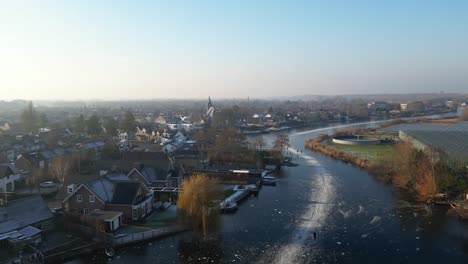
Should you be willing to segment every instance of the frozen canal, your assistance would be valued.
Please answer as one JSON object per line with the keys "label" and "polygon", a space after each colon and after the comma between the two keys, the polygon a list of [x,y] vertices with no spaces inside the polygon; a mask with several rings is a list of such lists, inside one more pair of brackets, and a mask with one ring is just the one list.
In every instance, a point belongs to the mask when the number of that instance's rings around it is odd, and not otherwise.
{"label": "frozen canal", "polygon": [[[378,181],[366,172],[311,151],[305,150],[293,159],[300,166],[283,168],[277,176],[277,186],[264,186],[257,197],[251,197],[244,202],[235,214],[223,215],[217,241],[210,243],[194,241],[189,233],[127,248],[116,252],[116,256],[111,261],[101,254],[91,256],[73,263],[253,263],[430,263],[468,263],[468,223],[463,224],[455,216],[448,216],[442,208],[430,208],[415,204],[406,195],[395,190],[390,186]],[[332,132],[332,127],[289,132],[291,148],[303,150],[304,141],[321,133]],[[275,134],[264,135],[266,141],[271,141]],[[317,240],[312,236],[315,231],[317,235]]]}

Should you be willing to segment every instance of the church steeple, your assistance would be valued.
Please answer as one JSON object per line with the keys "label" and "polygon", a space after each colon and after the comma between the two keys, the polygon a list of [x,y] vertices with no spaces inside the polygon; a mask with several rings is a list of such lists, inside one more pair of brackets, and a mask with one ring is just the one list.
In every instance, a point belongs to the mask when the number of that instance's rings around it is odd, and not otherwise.
{"label": "church steeple", "polygon": [[209,95],[208,105],[207,109],[209,110],[212,106],[213,108],[213,105],[210,97]]}

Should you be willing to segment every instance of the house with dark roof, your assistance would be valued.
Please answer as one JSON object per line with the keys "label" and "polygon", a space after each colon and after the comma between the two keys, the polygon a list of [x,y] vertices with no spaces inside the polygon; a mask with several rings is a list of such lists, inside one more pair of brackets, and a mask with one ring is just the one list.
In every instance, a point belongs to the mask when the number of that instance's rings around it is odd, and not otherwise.
{"label": "house with dark roof", "polygon": [[149,187],[177,187],[179,183],[179,178],[177,173],[173,167],[167,169],[149,166],[142,164],[137,164],[134,169],[132,169],[128,175],[130,179],[139,181]]}
{"label": "house with dark roof", "polygon": [[173,158],[161,152],[124,152],[120,160],[101,160],[95,163],[98,170],[109,168],[116,168],[123,172],[127,173],[130,179],[140,181],[148,187],[178,187],[183,177],[184,170],[181,164],[177,164]]}
{"label": "house with dark roof", "polygon": [[15,164],[17,168],[26,172],[30,172],[34,170],[35,169],[42,169],[46,168],[47,163],[46,162],[46,158],[41,154],[43,153],[36,152],[32,152],[34,153],[30,153],[20,154],[15,162]]}
{"label": "house with dark roof", "polygon": [[115,211],[123,213],[123,221],[128,222],[142,219],[148,215],[152,210],[153,206],[153,194],[145,185],[138,181],[130,180],[125,174],[110,173],[87,182],[83,184],[73,184],[68,186],[67,190],[69,194],[65,198],[62,203],[65,212],[77,214],[82,214],[86,215],[93,211]]}
{"label": "house with dark roof", "polygon": [[0,207],[0,235],[27,227],[28,226],[32,226],[43,231],[50,231],[53,227],[53,215],[45,202],[40,195],[36,196],[25,198],[8,202],[5,206]]}
{"label": "house with dark roof", "polygon": [[147,216],[151,212],[153,208],[153,195],[145,185],[140,182],[136,181],[120,181],[115,184],[114,193],[112,199],[110,203],[106,205],[106,210],[114,211],[118,211],[123,212],[124,220],[131,221],[131,220],[135,221],[140,220]]}

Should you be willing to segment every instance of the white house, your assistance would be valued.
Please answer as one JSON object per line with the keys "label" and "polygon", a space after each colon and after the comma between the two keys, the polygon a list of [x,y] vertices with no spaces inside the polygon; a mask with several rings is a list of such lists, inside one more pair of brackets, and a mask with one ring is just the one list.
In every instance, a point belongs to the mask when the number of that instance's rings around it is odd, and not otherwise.
{"label": "white house", "polygon": [[0,190],[10,192],[15,190],[15,182],[19,181],[21,178],[21,174],[19,170],[11,164],[0,164]]}

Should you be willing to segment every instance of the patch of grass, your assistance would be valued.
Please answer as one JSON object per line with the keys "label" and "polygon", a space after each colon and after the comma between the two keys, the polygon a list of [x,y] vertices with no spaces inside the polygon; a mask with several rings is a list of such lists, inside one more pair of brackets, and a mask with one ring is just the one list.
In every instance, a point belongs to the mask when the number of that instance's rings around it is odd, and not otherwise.
{"label": "patch of grass", "polygon": [[118,234],[131,234],[138,233],[150,230],[152,228],[140,226],[138,225],[130,224],[132,225],[127,225],[126,227],[122,228],[119,229]]}
{"label": "patch of grass", "polygon": [[374,160],[378,162],[385,163],[391,162],[395,153],[395,145],[343,145],[334,143],[329,139],[326,144],[336,149],[352,153],[356,155],[370,160]]}
{"label": "patch of grass", "polygon": [[128,225],[124,228],[123,228],[117,233],[124,234],[130,234],[142,232],[147,231],[154,229],[170,226],[177,223],[178,219],[177,215],[177,211],[172,209],[167,209],[169,210],[161,211],[157,212],[148,217],[144,223],[133,223]]}

